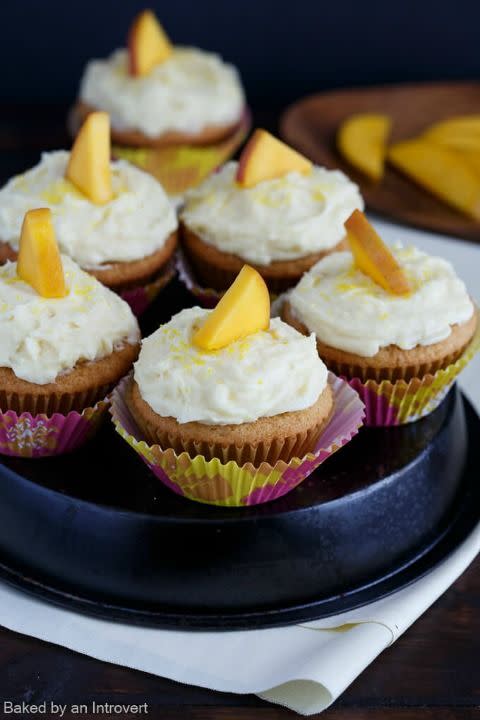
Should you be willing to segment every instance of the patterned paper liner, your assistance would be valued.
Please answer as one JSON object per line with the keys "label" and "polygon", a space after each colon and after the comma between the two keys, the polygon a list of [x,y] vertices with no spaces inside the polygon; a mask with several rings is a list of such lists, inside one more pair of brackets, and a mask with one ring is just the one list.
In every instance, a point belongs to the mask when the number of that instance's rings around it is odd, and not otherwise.
{"label": "patterned paper liner", "polygon": [[365,425],[370,427],[393,426],[414,422],[434,411],[445,398],[458,375],[480,349],[480,324],[471,342],[458,360],[447,367],[439,370],[433,374],[426,375],[422,378],[413,378],[409,381],[401,380],[394,382],[387,380],[379,383],[374,380],[368,380],[364,382],[358,378],[346,379],[350,386],[357,391],[365,406]]}
{"label": "patterned paper liner", "polygon": [[176,273],[175,262],[171,261],[154,280],[149,283],[126,289],[119,293],[122,298],[129,304],[134,314],[138,317],[143,313],[156,298],[164,287],[172,280]]}
{"label": "patterned paper liner", "polygon": [[98,401],[95,406],[84,409],[82,413],[72,411],[65,415],[58,413],[48,416],[44,414],[34,415],[27,412],[19,414],[13,411],[0,412],[0,454],[25,458],[40,458],[63,454],[75,450],[88,440],[98,428],[110,404],[109,399]]}
{"label": "patterned paper liner", "polygon": [[233,156],[244,140],[251,127],[251,117],[250,110],[246,109],[236,130],[228,137],[218,143],[200,146],[190,145],[175,145],[159,148],[143,148],[114,145],[112,149],[113,157],[127,160],[153,175],[162,185],[167,193],[177,199],[190,188],[194,187],[200,183],[217,168]]}
{"label": "patterned paper liner", "polygon": [[313,452],[301,458],[292,458],[289,462],[279,461],[274,466],[263,462],[258,468],[249,463],[242,466],[233,461],[223,463],[218,459],[208,460],[202,455],[191,457],[185,452],[177,456],[172,448],[163,449],[158,445],[149,446],[141,437],[141,433],[132,416],[125,401],[125,390],[130,378],[124,378],[112,395],[111,413],[116,430],[139,455],[159,480],[176,493],[197,502],[221,506],[238,507],[259,504],[277,499],[292,490],[314,471],[317,467],[356,435],[363,422],[364,407],[357,394],[342,380],[330,373],[329,379],[334,395],[334,413],[331,420],[320,437]]}

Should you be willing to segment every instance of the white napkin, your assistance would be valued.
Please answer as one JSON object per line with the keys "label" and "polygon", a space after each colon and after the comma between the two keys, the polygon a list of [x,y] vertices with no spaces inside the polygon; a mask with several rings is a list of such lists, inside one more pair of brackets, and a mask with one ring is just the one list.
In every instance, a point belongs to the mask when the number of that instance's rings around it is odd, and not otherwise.
{"label": "white napkin", "polygon": [[[255,693],[272,702],[284,705],[304,715],[317,713],[328,707],[371,662],[418,618],[460,575],[480,551],[480,525],[465,542],[441,565],[423,579],[390,597],[357,610],[324,620],[277,629],[222,633],[194,633],[148,629],[93,619],[38,601],[5,585],[0,585],[0,624],[9,629],[63,646],[101,660],[137,669],[185,683],[235,693]],[[480,247],[445,239],[378,221],[381,234],[389,241],[412,242],[430,252],[440,254],[451,260],[479,302]],[[463,374],[460,384],[480,413],[480,361],[478,357]]]}

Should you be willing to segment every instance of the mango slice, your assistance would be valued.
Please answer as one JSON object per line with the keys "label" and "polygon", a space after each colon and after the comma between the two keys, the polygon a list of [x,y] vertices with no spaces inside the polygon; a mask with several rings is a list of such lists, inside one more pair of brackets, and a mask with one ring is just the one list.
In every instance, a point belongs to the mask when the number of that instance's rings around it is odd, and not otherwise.
{"label": "mango slice", "polygon": [[459,153],[424,139],[414,139],[395,144],[388,150],[388,159],[390,163],[420,185],[454,208],[476,220],[480,220],[480,178]]}
{"label": "mango slice", "polygon": [[265,180],[274,179],[295,171],[304,174],[309,174],[312,170],[312,164],[309,160],[263,129],[257,129],[246,144],[240,156],[236,179],[237,183],[243,188],[249,188]]}
{"label": "mango slice", "polygon": [[337,133],[337,142],[338,150],[351,165],[371,179],[377,181],[383,177],[386,151],[386,144],[391,128],[391,120],[387,115],[370,113],[352,115],[343,122]]}
{"label": "mango slice", "polygon": [[411,292],[411,287],[403,270],[389,249],[384,243],[373,227],[361,211],[355,210],[345,223],[348,234],[348,238],[355,262],[358,268],[389,293],[397,295],[404,295]]}
{"label": "mango slice", "polygon": [[436,123],[428,128],[423,135],[424,138],[446,147],[459,150],[469,150],[480,151],[480,115],[473,115],[469,115],[452,117],[444,121]]}
{"label": "mango slice", "polygon": [[25,216],[22,227],[17,264],[17,273],[20,278],[36,290],[38,294],[45,298],[61,298],[66,296],[67,292],[62,263],[53,226],[51,209],[42,208],[28,211]]}
{"label": "mango slice", "polygon": [[145,10],[136,17],[129,31],[127,44],[129,57],[129,70],[131,75],[138,76],[147,75],[157,65],[165,61],[171,56],[173,48],[164,30],[151,10]]}
{"label": "mango slice", "polygon": [[71,151],[65,177],[72,182],[75,186],[95,204],[104,204],[110,201],[113,196],[111,177],[110,156],[110,121],[108,113],[97,111],[88,115],[78,134]]}
{"label": "mango slice", "polygon": [[234,282],[223,296],[216,307],[207,317],[206,321],[194,334],[192,340],[194,345],[203,351],[211,351],[221,349],[238,340],[249,335],[269,328],[270,320],[270,296],[266,285],[260,274],[250,266],[244,265]]}

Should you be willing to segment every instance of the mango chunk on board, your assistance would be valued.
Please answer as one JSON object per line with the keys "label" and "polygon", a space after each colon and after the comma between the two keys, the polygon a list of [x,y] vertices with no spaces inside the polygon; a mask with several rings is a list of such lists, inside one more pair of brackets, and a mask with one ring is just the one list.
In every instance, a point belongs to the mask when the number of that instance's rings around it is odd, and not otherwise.
{"label": "mango chunk on board", "polygon": [[457,210],[475,219],[480,221],[480,177],[464,158],[457,152],[420,138],[397,143],[388,150],[388,160],[391,164],[418,184]]}
{"label": "mango chunk on board", "polygon": [[386,151],[386,144],[391,128],[391,120],[387,115],[371,113],[354,114],[347,118],[340,127],[337,134],[337,144],[339,152],[352,166],[374,181],[378,181],[383,177]]}

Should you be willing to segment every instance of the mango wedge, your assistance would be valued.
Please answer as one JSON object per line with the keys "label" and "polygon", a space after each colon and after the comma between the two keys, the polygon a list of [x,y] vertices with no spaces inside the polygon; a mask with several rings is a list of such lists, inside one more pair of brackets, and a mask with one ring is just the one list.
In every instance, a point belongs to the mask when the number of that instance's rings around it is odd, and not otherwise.
{"label": "mango wedge", "polygon": [[261,275],[252,267],[245,265],[242,269],[233,283],[221,299],[216,307],[207,317],[206,322],[193,334],[192,343],[201,350],[208,351],[219,350],[242,338],[259,331],[268,329],[270,322],[270,299],[268,289]]}
{"label": "mango wedge", "polygon": [[309,160],[263,129],[257,129],[246,144],[240,156],[236,178],[237,183],[244,188],[250,188],[263,181],[277,178],[294,171],[304,174],[309,174],[312,170],[312,164]]}
{"label": "mango wedge", "polygon": [[466,115],[462,116],[453,117],[430,126],[425,132],[423,136],[426,139],[446,147],[459,150],[469,150],[480,151],[480,115]]}
{"label": "mango wedge", "polygon": [[145,10],[136,17],[130,29],[127,42],[129,58],[129,72],[135,76],[143,76],[149,74],[155,66],[166,61],[172,54],[173,48],[164,30],[151,10]]}
{"label": "mango wedge", "polygon": [[457,152],[423,139],[414,139],[398,143],[390,148],[388,154],[388,159],[391,164],[427,190],[454,208],[474,219],[480,220],[480,178],[464,158]]}
{"label": "mango wedge", "polygon": [[54,231],[50,209],[36,209],[27,212],[23,222],[20,240],[17,264],[17,273],[19,277],[37,291],[39,295],[45,298],[58,298],[65,297],[67,293],[62,263]]}
{"label": "mango wedge", "polygon": [[391,128],[391,119],[386,115],[369,113],[353,115],[345,120],[340,127],[337,134],[337,144],[339,152],[353,167],[374,181],[378,181],[383,177],[386,151],[386,144]]}
{"label": "mango wedge", "polygon": [[113,198],[110,161],[110,122],[109,115],[104,112],[92,112],[87,117],[77,136],[71,151],[65,177],[72,182],[75,186],[95,204],[105,204]]}
{"label": "mango wedge", "polygon": [[384,243],[373,227],[361,211],[355,210],[345,223],[345,227],[347,230],[349,243],[353,254],[356,266],[376,283],[390,293],[397,295],[404,295],[411,292],[411,288],[403,270],[389,249]]}

